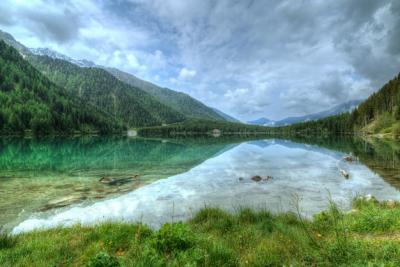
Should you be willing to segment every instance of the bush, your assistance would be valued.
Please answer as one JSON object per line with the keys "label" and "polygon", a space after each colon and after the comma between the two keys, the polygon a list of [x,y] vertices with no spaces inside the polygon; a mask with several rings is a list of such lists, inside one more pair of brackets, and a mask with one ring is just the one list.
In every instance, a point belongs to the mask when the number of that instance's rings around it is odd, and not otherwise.
{"label": "bush", "polygon": [[91,259],[90,260],[87,266],[90,267],[119,267],[120,265],[118,261],[115,257],[111,256],[104,252],[101,252]]}
{"label": "bush", "polygon": [[155,239],[155,246],[159,252],[171,252],[177,250],[185,250],[189,249],[194,245],[195,241],[195,236],[185,224],[181,223],[177,223],[173,224],[164,224],[161,228],[156,234]]}

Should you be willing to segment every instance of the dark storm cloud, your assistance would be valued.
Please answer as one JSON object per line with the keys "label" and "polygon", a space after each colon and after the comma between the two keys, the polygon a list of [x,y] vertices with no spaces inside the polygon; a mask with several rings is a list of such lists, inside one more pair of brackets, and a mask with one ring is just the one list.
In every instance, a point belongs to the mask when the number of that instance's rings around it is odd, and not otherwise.
{"label": "dark storm cloud", "polygon": [[82,12],[78,10],[68,2],[56,1],[16,1],[4,0],[0,5],[1,10],[0,19],[0,25],[4,25],[9,27],[14,26],[18,27],[22,30],[28,30],[38,39],[60,43],[67,43],[77,39],[82,22],[81,20]]}
{"label": "dark storm cloud", "polygon": [[61,43],[69,42],[69,41],[77,39],[80,25],[80,17],[79,15],[66,8],[60,11],[50,13],[45,10],[31,10],[33,9],[24,10],[20,12],[24,19],[29,21],[28,26],[39,38],[46,39]]}

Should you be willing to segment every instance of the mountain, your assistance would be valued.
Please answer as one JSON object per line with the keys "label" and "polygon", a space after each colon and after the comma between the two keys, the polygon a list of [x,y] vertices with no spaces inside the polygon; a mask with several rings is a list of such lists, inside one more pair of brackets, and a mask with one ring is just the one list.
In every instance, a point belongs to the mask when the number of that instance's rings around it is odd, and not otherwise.
{"label": "mountain", "polygon": [[118,70],[96,65],[92,62],[85,60],[76,60],[47,48],[28,49],[14,39],[10,34],[0,31],[0,38],[4,38],[6,42],[16,47],[24,57],[27,57],[31,64],[38,69],[55,83],[66,88],[74,95],[80,97],[104,111],[112,114],[117,117],[122,117],[123,121],[130,127],[151,126],[181,121],[187,118],[201,118],[217,120],[224,120],[224,118],[218,115],[210,108],[198,101],[183,93],[179,93],[166,88],[162,88],[148,82],[139,79],[132,75]]}
{"label": "mountain", "polygon": [[175,91],[167,88],[163,88],[151,83],[138,78],[135,76],[117,69],[113,68],[104,68],[109,72],[120,80],[135,87],[139,88],[144,91],[148,93],[154,97],[159,101],[164,104],[172,108],[185,115],[186,117],[191,118],[211,120],[219,120],[223,121],[226,120],[225,116],[188,95],[184,93]]}
{"label": "mountain", "polygon": [[339,114],[350,112],[356,108],[363,100],[351,100],[344,103],[335,106],[327,110],[316,113],[305,115],[303,116],[289,117],[281,120],[275,121],[264,118],[252,121],[247,122],[251,124],[269,126],[284,126],[303,122],[312,121]]}
{"label": "mountain", "polygon": [[344,113],[337,115],[327,117],[322,119],[299,123],[284,127],[279,127],[273,128],[276,133],[293,134],[291,133],[312,134],[348,134],[353,133],[376,134],[380,137],[396,138],[400,140],[400,74],[384,85],[381,89],[374,93],[350,112]]}
{"label": "mountain", "polygon": [[388,82],[379,90],[370,96],[357,107],[350,115],[347,122],[355,131],[359,131],[371,134],[392,135],[400,139],[400,72],[396,77]]}
{"label": "mountain", "polygon": [[273,126],[275,122],[274,121],[264,117],[251,121],[248,121],[249,124],[265,126]]}
{"label": "mountain", "polygon": [[46,56],[30,55],[27,57],[31,64],[35,67],[52,81],[57,84],[64,87],[73,95],[97,107],[101,110],[117,118],[121,118],[128,127],[153,126],[176,122],[186,119],[182,114],[158,101],[149,94],[144,91],[129,85],[121,81],[103,69],[99,68],[83,68],[64,60],[53,58]]}
{"label": "mountain", "polygon": [[218,120],[235,122],[239,122],[238,120],[216,109],[207,106],[201,102],[184,93],[161,87],[118,69],[101,66],[87,60],[76,60],[48,48],[30,48],[29,52],[38,56],[47,56],[51,58],[67,61],[80,67],[91,68],[95,67],[104,69],[105,70],[123,82],[146,92],[165,105],[179,112],[189,118],[212,120]]}
{"label": "mountain", "polygon": [[47,56],[56,59],[64,60],[79,66],[80,67],[88,67],[86,68],[92,67],[96,67],[96,66],[93,62],[86,60],[76,60],[48,48],[30,48],[29,51],[33,54],[40,56]]}
{"label": "mountain", "polygon": [[14,37],[10,34],[6,32],[0,30],[0,40],[2,40],[7,44],[10,46],[11,46],[21,53],[24,55],[22,56],[24,56],[30,53],[30,50],[20,43],[14,39]]}
{"label": "mountain", "polygon": [[75,131],[91,132],[95,131],[103,133],[122,130],[122,125],[103,112],[71,96],[62,88],[51,82],[24,59],[17,50],[0,40],[0,132],[8,134],[22,133],[30,129],[35,134],[46,134],[56,132],[65,134]]}
{"label": "mountain", "polygon": [[215,108],[212,109],[219,115],[223,117],[226,121],[230,122],[234,122],[241,123],[241,121],[221,111]]}
{"label": "mountain", "polygon": [[[57,59],[69,62],[83,68],[102,68],[123,82],[146,92],[152,96],[158,101],[182,114],[188,118],[212,120],[233,121],[237,122],[239,121],[226,114],[205,105],[201,102],[184,93],[161,87],[115,68],[105,67],[84,59],[80,60],[76,60],[48,48],[29,48],[31,49],[24,48],[24,52],[27,54],[33,54],[39,56],[47,56],[54,59]],[[18,44],[19,48],[24,46],[15,41],[11,35],[7,34],[7,38],[13,43]]]}
{"label": "mountain", "polygon": [[154,97],[160,102],[183,114],[188,118],[204,119],[211,120],[225,120],[235,122],[239,122],[236,119],[216,109],[214,109],[205,105],[199,101],[184,93],[161,87],[118,69],[101,66],[87,60],[76,60],[48,48],[35,48],[37,49],[30,48],[30,52],[39,56],[47,56],[56,59],[67,61],[78,66],[87,68],[94,67],[102,68],[120,80],[130,85],[140,89],[148,93]]}

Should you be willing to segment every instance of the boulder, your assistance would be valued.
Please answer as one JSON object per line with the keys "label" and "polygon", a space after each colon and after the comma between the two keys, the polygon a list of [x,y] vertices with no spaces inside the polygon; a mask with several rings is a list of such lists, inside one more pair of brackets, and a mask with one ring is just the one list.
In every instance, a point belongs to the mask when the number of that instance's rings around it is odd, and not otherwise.
{"label": "boulder", "polygon": [[262,180],[262,177],[258,175],[251,177],[251,181],[252,180],[256,182],[258,182]]}
{"label": "boulder", "polygon": [[340,172],[347,180],[349,178],[349,174],[344,170],[340,170]]}
{"label": "boulder", "polygon": [[357,159],[351,155],[347,155],[349,156],[346,156],[342,159],[349,162],[355,161]]}

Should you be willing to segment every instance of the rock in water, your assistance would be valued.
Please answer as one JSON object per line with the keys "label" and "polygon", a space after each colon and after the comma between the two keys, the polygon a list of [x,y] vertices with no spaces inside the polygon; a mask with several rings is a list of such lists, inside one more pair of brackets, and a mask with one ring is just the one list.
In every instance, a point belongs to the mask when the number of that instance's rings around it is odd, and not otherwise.
{"label": "rock in water", "polygon": [[349,156],[345,156],[343,159],[346,161],[351,162],[357,160],[351,155],[347,155]]}
{"label": "rock in water", "polygon": [[251,178],[251,179],[256,182],[258,182],[262,180],[262,177],[258,175],[254,176]]}
{"label": "rock in water", "polygon": [[347,180],[349,178],[349,174],[344,170],[340,170],[340,172]]}

